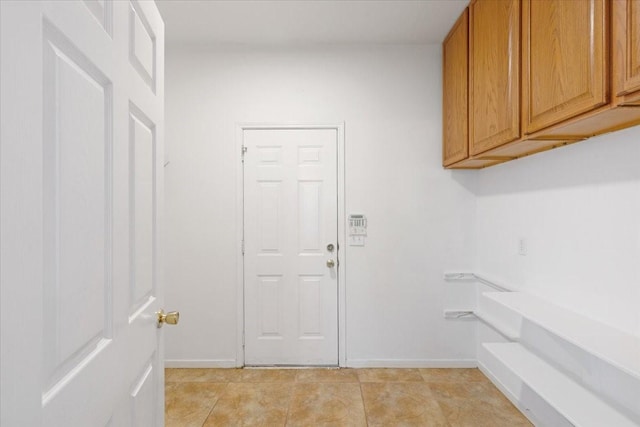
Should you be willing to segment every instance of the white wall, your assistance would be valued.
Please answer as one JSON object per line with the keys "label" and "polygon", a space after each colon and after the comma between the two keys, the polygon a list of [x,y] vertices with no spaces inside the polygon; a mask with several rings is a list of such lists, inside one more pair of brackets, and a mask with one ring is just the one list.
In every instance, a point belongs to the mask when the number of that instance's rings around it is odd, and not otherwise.
{"label": "white wall", "polygon": [[181,325],[166,330],[166,358],[184,365],[233,365],[236,358],[236,167],[239,157],[235,142],[235,125],[241,122],[346,123],[346,212],[366,213],[370,224],[366,248],[347,247],[347,299],[347,360],[351,365],[434,365],[438,361],[475,360],[475,327],[473,322],[444,321],[441,311],[458,290],[442,281],[443,270],[466,268],[471,264],[475,196],[467,188],[477,172],[451,172],[441,168],[441,53],[439,46],[406,46],[328,47],[253,50],[249,48],[215,49],[168,47],[166,69],[166,138],[170,152],[170,163],[166,169],[167,243],[166,308],[181,310]]}
{"label": "white wall", "polygon": [[[545,297],[573,310],[640,336],[640,126],[478,171],[477,187],[471,189],[477,194],[477,233],[475,255],[475,271],[497,279],[516,288]],[[527,240],[527,255],[518,255],[518,242],[521,237]]]}

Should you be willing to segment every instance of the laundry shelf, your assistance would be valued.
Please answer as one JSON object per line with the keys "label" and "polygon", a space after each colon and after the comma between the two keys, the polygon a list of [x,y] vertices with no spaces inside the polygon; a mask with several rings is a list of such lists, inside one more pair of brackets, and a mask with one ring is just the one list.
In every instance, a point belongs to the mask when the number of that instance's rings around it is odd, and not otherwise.
{"label": "laundry shelf", "polygon": [[[519,316],[546,330],[552,334],[613,366],[640,381],[640,338],[563,308],[545,300],[529,294],[518,292],[488,292],[481,295],[485,303],[492,304]],[[521,329],[522,325],[516,325],[516,329]],[[514,324],[511,320],[512,329]]]}
{"label": "laundry shelf", "polygon": [[485,343],[481,346],[487,354],[509,370],[540,397],[552,407],[569,422],[575,426],[582,427],[600,427],[605,426],[628,427],[638,427],[638,425],[604,401],[596,394],[582,386],[518,343]]}

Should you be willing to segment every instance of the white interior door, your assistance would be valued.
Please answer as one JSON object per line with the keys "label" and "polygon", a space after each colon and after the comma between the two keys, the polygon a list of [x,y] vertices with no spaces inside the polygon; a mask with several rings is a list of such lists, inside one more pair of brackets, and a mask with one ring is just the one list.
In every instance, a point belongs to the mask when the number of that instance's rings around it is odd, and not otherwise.
{"label": "white interior door", "polygon": [[244,129],[243,142],[246,151],[244,158],[244,236],[245,245],[244,268],[245,304],[245,364],[250,365],[338,365],[337,204],[337,129]]}
{"label": "white interior door", "polygon": [[162,305],[161,257],[159,239],[163,199],[163,23],[153,1],[4,1],[0,1],[1,29],[0,61],[1,65],[0,225],[1,329],[1,425],[6,426],[159,426],[163,424],[163,372],[162,331],[156,327],[156,313]]}

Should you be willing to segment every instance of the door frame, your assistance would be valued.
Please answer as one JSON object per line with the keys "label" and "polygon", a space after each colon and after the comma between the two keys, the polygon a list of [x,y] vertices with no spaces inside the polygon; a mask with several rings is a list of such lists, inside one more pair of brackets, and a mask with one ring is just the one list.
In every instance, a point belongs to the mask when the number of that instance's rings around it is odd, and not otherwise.
{"label": "door frame", "polygon": [[295,123],[237,123],[236,129],[236,243],[236,290],[237,308],[236,331],[237,340],[236,351],[236,367],[243,367],[245,363],[244,335],[245,331],[244,324],[245,311],[244,306],[244,258],[243,253],[244,225],[244,188],[243,149],[243,136],[245,130],[307,130],[330,129],[336,130],[337,138],[337,206],[338,244],[337,258],[339,262],[338,267],[338,296],[338,367],[346,367],[346,241],[345,188],[345,169],[344,122],[340,123],[317,124]]}

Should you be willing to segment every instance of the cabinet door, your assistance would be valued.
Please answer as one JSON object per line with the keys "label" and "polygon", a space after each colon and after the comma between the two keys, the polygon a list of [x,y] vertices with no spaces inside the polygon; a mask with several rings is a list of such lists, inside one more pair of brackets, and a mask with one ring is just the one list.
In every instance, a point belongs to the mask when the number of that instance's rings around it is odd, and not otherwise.
{"label": "cabinet door", "polygon": [[520,138],[520,27],[520,0],[476,0],[470,7],[470,118],[470,138],[471,154],[475,155]]}
{"label": "cabinet door", "polygon": [[578,1],[556,0],[524,0],[523,5],[523,42],[524,46],[523,69],[524,102],[523,109],[526,133],[531,133],[597,108],[607,102],[608,94],[607,8],[604,0],[584,0]]}
{"label": "cabinet door", "polygon": [[458,20],[443,43],[443,165],[447,166],[467,158],[468,154],[468,12],[466,9],[463,14]]}
{"label": "cabinet door", "polygon": [[636,0],[616,0],[613,2],[614,14],[613,27],[614,39],[614,53],[616,62],[614,70],[616,85],[616,95],[621,96],[640,90],[640,1]]}

